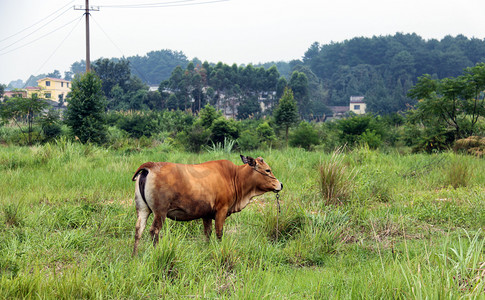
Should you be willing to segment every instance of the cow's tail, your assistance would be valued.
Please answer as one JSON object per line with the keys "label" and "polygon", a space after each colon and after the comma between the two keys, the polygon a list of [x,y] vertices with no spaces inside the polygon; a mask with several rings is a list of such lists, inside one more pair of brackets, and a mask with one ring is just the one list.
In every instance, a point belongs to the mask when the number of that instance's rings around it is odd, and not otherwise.
{"label": "cow's tail", "polygon": [[143,164],[136,170],[136,171],[132,178],[132,181],[136,181],[138,176],[139,177],[138,182],[138,186],[140,194],[141,197],[151,212],[152,210],[148,204],[146,199],[145,194],[146,179],[149,173],[150,169],[154,164],[153,162],[148,162]]}

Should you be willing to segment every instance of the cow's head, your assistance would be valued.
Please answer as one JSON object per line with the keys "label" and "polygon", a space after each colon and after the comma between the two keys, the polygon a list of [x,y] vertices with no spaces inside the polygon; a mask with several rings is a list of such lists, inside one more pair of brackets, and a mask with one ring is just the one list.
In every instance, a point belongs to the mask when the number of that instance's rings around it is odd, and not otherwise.
{"label": "cow's head", "polygon": [[262,157],[259,157],[255,159],[251,157],[247,156],[240,155],[243,163],[253,168],[255,172],[260,174],[255,174],[257,181],[257,188],[264,192],[273,191],[278,192],[283,189],[283,185],[274,175],[269,165],[264,161]]}

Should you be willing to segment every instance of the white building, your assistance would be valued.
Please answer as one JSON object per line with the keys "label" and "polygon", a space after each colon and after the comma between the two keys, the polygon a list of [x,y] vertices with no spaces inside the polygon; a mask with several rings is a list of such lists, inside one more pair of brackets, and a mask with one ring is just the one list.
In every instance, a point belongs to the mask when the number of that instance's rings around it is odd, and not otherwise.
{"label": "white building", "polygon": [[364,96],[351,96],[350,99],[350,105],[349,110],[359,115],[361,114],[365,114],[366,112],[366,105],[364,101]]}

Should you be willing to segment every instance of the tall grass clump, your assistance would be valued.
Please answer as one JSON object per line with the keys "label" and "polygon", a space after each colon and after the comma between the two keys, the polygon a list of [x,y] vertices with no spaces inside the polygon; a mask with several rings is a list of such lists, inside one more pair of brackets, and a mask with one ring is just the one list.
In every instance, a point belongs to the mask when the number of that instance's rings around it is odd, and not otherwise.
{"label": "tall grass clump", "polygon": [[483,252],[485,249],[485,240],[482,235],[482,231],[480,228],[474,236],[470,236],[469,233],[465,230],[466,240],[461,239],[461,237],[458,237],[458,245],[449,249],[450,250],[446,257],[450,264],[451,262],[453,279],[458,286],[460,290],[473,293],[479,293],[483,296],[485,284],[485,256]]}
{"label": "tall grass clump", "polygon": [[445,172],[445,186],[451,186],[454,188],[464,187],[468,186],[470,179],[470,170],[468,164],[463,161],[453,161],[449,166]]}
{"label": "tall grass clump", "polygon": [[278,212],[276,208],[272,208],[266,209],[266,211],[263,215],[260,226],[270,241],[277,242],[285,242],[301,231],[304,226],[306,217],[304,210],[296,205],[293,205],[279,212]]}
{"label": "tall grass clump", "polygon": [[342,204],[348,199],[352,189],[352,185],[356,174],[355,169],[350,169],[344,162],[344,157],[341,152],[341,149],[336,149],[329,160],[324,162],[319,166],[320,176],[320,185],[321,193],[323,197],[325,205],[334,204]]}
{"label": "tall grass clump", "polygon": [[19,204],[6,204],[2,209],[4,222],[5,226],[9,227],[13,227],[22,225],[23,221],[23,214],[19,212]]}
{"label": "tall grass clump", "polygon": [[342,235],[349,222],[349,218],[346,212],[342,212],[337,209],[326,209],[326,211],[306,214],[303,229],[289,241],[284,250],[286,261],[299,266],[320,265],[327,259],[329,254],[336,253],[342,246],[344,242]]}
{"label": "tall grass clump", "polygon": [[212,142],[212,146],[207,146],[207,152],[214,154],[219,153],[226,153],[228,154],[232,152],[236,144],[236,140],[224,137],[224,142],[215,142],[217,143]]}

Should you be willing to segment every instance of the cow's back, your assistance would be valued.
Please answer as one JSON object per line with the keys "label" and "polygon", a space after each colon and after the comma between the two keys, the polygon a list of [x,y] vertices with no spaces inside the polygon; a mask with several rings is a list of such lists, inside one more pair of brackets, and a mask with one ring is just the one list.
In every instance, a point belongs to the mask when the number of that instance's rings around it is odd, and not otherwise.
{"label": "cow's back", "polygon": [[234,178],[235,166],[231,161],[220,160],[194,165],[180,164],[163,162],[157,163],[150,163],[145,166],[149,171],[146,178],[145,193],[147,204],[155,210],[168,210],[167,217],[180,220],[189,220],[207,217],[212,218],[214,212],[219,206],[226,205],[234,199]]}

